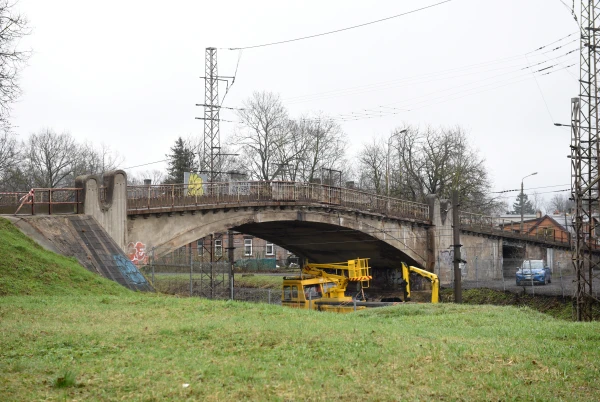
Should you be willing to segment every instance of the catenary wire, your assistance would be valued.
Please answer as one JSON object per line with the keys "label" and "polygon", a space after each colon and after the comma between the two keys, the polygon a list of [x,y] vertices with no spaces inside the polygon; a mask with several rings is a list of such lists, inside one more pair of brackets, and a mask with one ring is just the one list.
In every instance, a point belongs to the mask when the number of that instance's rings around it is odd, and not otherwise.
{"label": "catenary wire", "polygon": [[277,45],[299,41],[333,34],[367,26],[386,21],[429,9],[449,2],[453,0],[446,0],[430,5],[409,11],[388,17],[356,25],[335,30],[317,34],[297,38],[249,46],[241,47],[230,47],[225,49],[234,50],[244,50]]}

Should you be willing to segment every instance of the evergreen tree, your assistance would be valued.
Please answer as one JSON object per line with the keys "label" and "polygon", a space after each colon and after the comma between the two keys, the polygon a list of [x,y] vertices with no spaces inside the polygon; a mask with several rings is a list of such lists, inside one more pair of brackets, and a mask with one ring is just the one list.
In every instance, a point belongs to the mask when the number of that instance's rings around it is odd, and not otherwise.
{"label": "evergreen tree", "polygon": [[513,205],[513,213],[520,215],[521,213],[521,205],[523,208],[523,214],[535,214],[535,210],[532,205],[531,201],[528,200],[528,198],[527,194],[523,193],[519,193],[516,200]]}
{"label": "evergreen tree", "polygon": [[193,172],[198,170],[198,164],[193,147],[186,141],[185,141],[180,137],[175,141],[175,145],[171,149],[171,153],[166,155],[168,159],[168,176],[164,184],[175,184],[184,183],[184,172]]}

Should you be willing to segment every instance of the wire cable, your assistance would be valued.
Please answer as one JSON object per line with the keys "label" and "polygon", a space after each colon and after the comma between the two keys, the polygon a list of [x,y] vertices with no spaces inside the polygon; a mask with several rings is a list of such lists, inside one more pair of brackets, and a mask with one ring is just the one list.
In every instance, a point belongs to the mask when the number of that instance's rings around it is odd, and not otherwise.
{"label": "wire cable", "polygon": [[[555,121],[549,108],[548,104],[542,91],[538,81],[537,78],[533,72],[532,73],[532,74],[543,101],[546,109],[551,120],[551,121],[553,125]],[[529,64],[529,59],[525,56],[528,62]],[[547,67],[543,70],[550,68],[551,67]],[[540,71],[542,70],[537,70]]]}
{"label": "wire cable", "polygon": [[444,1],[409,11],[399,14],[365,23],[343,28],[331,31],[297,38],[249,46],[241,47],[230,47],[225,49],[232,50],[242,50],[251,49],[270,46],[294,42],[318,37],[332,34],[350,30],[375,24],[397,18],[438,6],[453,0],[444,0]]}
{"label": "wire cable", "polygon": [[123,168],[121,169],[124,170],[131,169],[139,167],[141,167],[145,166],[159,163],[168,161],[170,159],[163,159],[165,160],[161,160],[147,163],[139,165]]}

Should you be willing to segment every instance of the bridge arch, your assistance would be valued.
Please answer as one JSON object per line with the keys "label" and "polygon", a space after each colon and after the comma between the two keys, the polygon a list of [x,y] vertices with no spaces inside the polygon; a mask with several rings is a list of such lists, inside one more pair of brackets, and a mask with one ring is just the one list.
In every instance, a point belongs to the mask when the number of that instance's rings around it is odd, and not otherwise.
{"label": "bridge arch", "polygon": [[279,245],[298,255],[317,262],[342,261],[354,258],[370,258],[372,267],[385,268],[397,267],[401,260],[420,267],[427,267],[428,253],[432,248],[429,243],[428,228],[426,224],[383,217],[377,214],[364,213],[335,207],[271,206],[255,207],[218,208],[169,214],[153,214],[128,218],[128,236],[130,242],[140,242],[146,245],[146,250],[153,248],[160,250],[160,254],[169,252],[213,233],[225,232],[229,229],[256,236]]}

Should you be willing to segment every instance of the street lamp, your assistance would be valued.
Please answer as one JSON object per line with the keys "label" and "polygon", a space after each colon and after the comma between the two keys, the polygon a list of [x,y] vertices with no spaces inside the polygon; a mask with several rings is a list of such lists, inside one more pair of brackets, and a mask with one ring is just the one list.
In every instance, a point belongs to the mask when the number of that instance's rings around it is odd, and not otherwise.
{"label": "street lamp", "polygon": [[396,136],[407,132],[407,129],[404,129],[397,132],[393,133],[390,137],[388,141],[387,153],[386,158],[386,194],[389,198],[389,162],[390,156],[391,140]]}
{"label": "street lamp", "polygon": [[533,173],[528,175],[522,178],[521,185],[521,191],[520,196],[521,200],[520,201],[521,205],[520,209],[521,214],[520,227],[520,234],[524,233],[523,232],[523,227],[524,207],[524,202],[523,183],[524,179],[531,176],[536,175],[537,175],[537,171]]}

